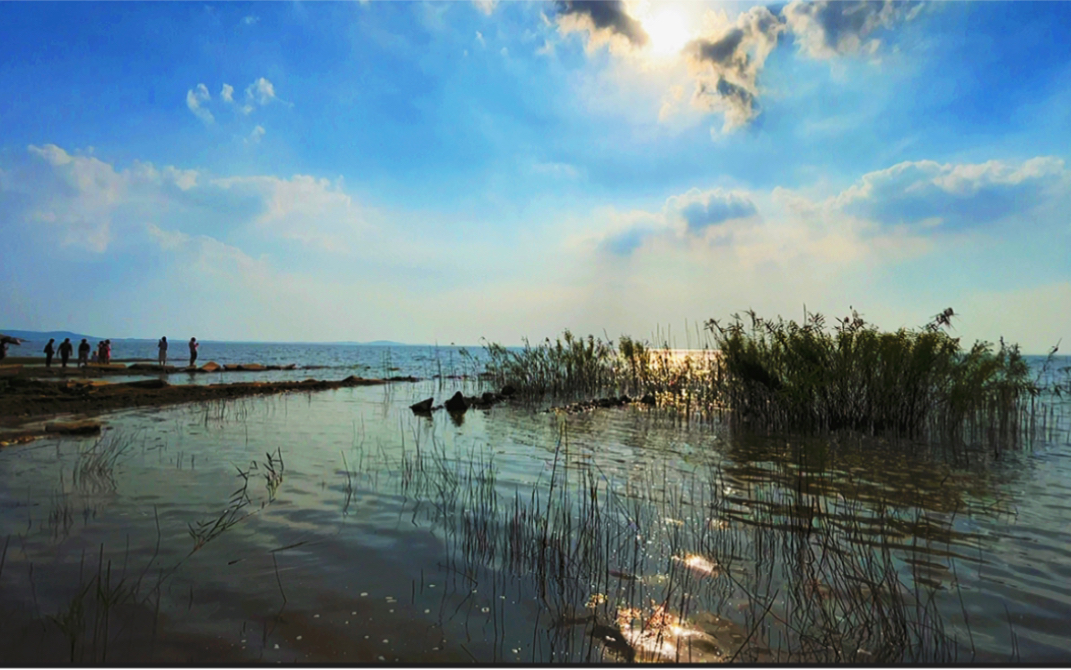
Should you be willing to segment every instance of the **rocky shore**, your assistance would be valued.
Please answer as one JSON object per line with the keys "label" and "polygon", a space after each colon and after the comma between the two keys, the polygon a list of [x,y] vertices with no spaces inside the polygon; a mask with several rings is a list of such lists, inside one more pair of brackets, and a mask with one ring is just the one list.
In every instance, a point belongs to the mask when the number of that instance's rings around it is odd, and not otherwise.
{"label": "rocky shore", "polygon": [[158,373],[187,373],[191,374],[293,370],[308,370],[323,369],[323,366],[269,365],[254,363],[230,364],[219,364],[213,361],[209,361],[199,366],[160,365],[156,362],[143,360],[116,361],[108,364],[92,363],[83,368],[70,361],[65,369],[54,359],[52,367],[44,367],[43,359],[31,358],[14,358],[8,357],[0,368],[0,377],[88,377],[114,375],[132,375]]}
{"label": "rocky shore", "polygon": [[[83,418],[104,412],[143,406],[161,406],[184,403],[234,399],[242,397],[291,392],[307,392],[359,386],[387,384],[392,381],[417,381],[411,377],[372,379],[351,376],[338,381],[307,379],[302,381],[246,382],[214,384],[171,384],[160,378],[118,383],[110,383],[102,380],[72,379],[61,381],[49,381],[19,377],[0,379],[0,430],[0,441],[12,441],[21,436],[43,434],[43,428],[38,430],[28,425],[64,415],[73,415]],[[55,432],[62,432],[61,427],[54,427]]]}

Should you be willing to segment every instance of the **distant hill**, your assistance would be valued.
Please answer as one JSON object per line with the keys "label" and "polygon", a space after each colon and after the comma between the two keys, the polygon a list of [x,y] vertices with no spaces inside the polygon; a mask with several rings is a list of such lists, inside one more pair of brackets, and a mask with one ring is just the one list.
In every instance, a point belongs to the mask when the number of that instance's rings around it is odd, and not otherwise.
{"label": "distant hill", "polygon": [[[84,338],[90,341],[98,341],[105,338],[66,331],[38,331],[7,329],[0,329],[0,333],[21,339],[34,342],[47,342],[50,338],[59,341],[69,337],[72,341],[79,341]],[[384,340],[378,340],[369,342],[343,342],[321,343],[319,344],[343,344],[369,346],[390,346],[401,347],[410,345],[400,342]],[[156,342],[158,338],[123,338],[111,337],[112,342],[129,341],[147,341]],[[233,341],[237,343],[244,343],[244,341]]]}
{"label": "distant hill", "polygon": [[66,338],[70,338],[73,341],[79,341],[83,338],[89,340],[97,340],[102,339],[82,334],[66,331],[49,331],[45,332],[41,331],[13,330],[0,329],[0,333],[21,339],[36,342],[46,342],[50,339],[55,339],[61,341]]}

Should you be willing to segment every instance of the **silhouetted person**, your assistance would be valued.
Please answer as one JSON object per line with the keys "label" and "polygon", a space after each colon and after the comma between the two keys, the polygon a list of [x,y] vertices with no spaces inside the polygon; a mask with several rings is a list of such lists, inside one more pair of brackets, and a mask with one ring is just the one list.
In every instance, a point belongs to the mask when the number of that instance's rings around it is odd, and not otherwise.
{"label": "silhouetted person", "polygon": [[104,341],[103,352],[103,362],[110,365],[111,357],[111,343],[109,338]]}
{"label": "silhouetted person", "polygon": [[4,360],[6,357],[8,344],[6,340],[0,340],[0,361]]}
{"label": "silhouetted person", "polygon": [[193,367],[195,363],[197,356],[197,351],[199,344],[194,337],[191,337],[189,344],[190,360],[189,367]]}
{"label": "silhouetted person", "polygon": [[71,343],[69,338],[65,338],[64,342],[60,344],[58,351],[60,355],[62,368],[66,368],[69,359],[73,351],[73,346]]}
{"label": "silhouetted person", "polygon": [[158,355],[158,363],[162,366],[166,365],[167,352],[168,346],[166,335],[159,340],[158,345],[159,354]]}
{"label": "silhouetted person", "polygon": [[43,350],[45,354],[46,360],[46,367],[50,369],[51,365],[52,359],[55,353],[54,344],[54,337],[48,341],[48,342]]}
{"label": "silhouetted person", "polygon": [[88,365],[91,346],[84,337],[78,347],[78,365],[84,367]]}

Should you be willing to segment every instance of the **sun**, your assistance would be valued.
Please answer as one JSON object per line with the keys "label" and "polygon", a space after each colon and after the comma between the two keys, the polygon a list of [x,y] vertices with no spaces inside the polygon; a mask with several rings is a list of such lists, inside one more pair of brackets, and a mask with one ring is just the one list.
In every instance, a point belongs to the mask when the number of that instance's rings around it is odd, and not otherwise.
{"label": "sun", "polygon": [[644,29],[650,37],[651,55],[658,57],[666,57],[676,55],[692,37],[685,18],[679,11],[671,7],[658,7],[642,23]]}

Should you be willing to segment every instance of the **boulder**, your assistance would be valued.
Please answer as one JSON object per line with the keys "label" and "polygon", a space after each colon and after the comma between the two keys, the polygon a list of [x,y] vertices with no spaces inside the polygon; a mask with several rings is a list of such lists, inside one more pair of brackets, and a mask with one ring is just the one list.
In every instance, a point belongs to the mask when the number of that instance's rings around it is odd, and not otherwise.
{"label": "boulder", "polygon": [[644,394],[640,400],[641,403],[648,405],[656,405],[656,399],[653,393],[648,393]]}
{"label": "boulder", "polygon": [[500,395],[507,398],[512,396],[516,393],[516,389],[511,385],[507,384],[500,390]]}
{"label": "boulder", "polygon": [[492,404],[498,400],[498,398],[495,393],[490,392],[486,392],[482,394],[482,401],[486,404]]}
{"label": "boulder", "polygon": [[429,396],[429,398],[411,405],[410,408],[414,413],[431,413],[433,402],[433,398]]}
{"label": "boulder", "polygon": [[242,366],[238,364],[225,364],[222,368],[226,371],[238,371],[242,369]]}
{"label": "boulder", "polygon": [[445,402],[445,407],[449,413],[464,413],[468,408],[468,404],[460,390],[453,395],[450,399]]}
{"label": "boulder", "polygon": [[266,366],[259,364],[252,363],[254,364],[241,364],[237,366],[237,369],[241,371],[264,371]]}
{"label": "boulder", "polygon": [[628,404],[632,402],[633,400],[626,394],[622,395],[619,399],[620,404]]}
{"label": "boulder", "polygon": [[296,364],[292,363],[284,366],[283,365],[281,369],[288,370],[292,370],[296,369]]}
{"label": "boulder", "polygon": [[220,370],[221,366],[217,363],[213,361],[210,361],[201,366],[200,370],[207,372],[215,372]]}
{"label": "boulder", "polygon": [[83,421],[59,422],[49,422],[45,424],[45,429],[46,433],[52,433],[76,435],[81,435],[100,434],[102,423],[94,420],[81,420]]}

